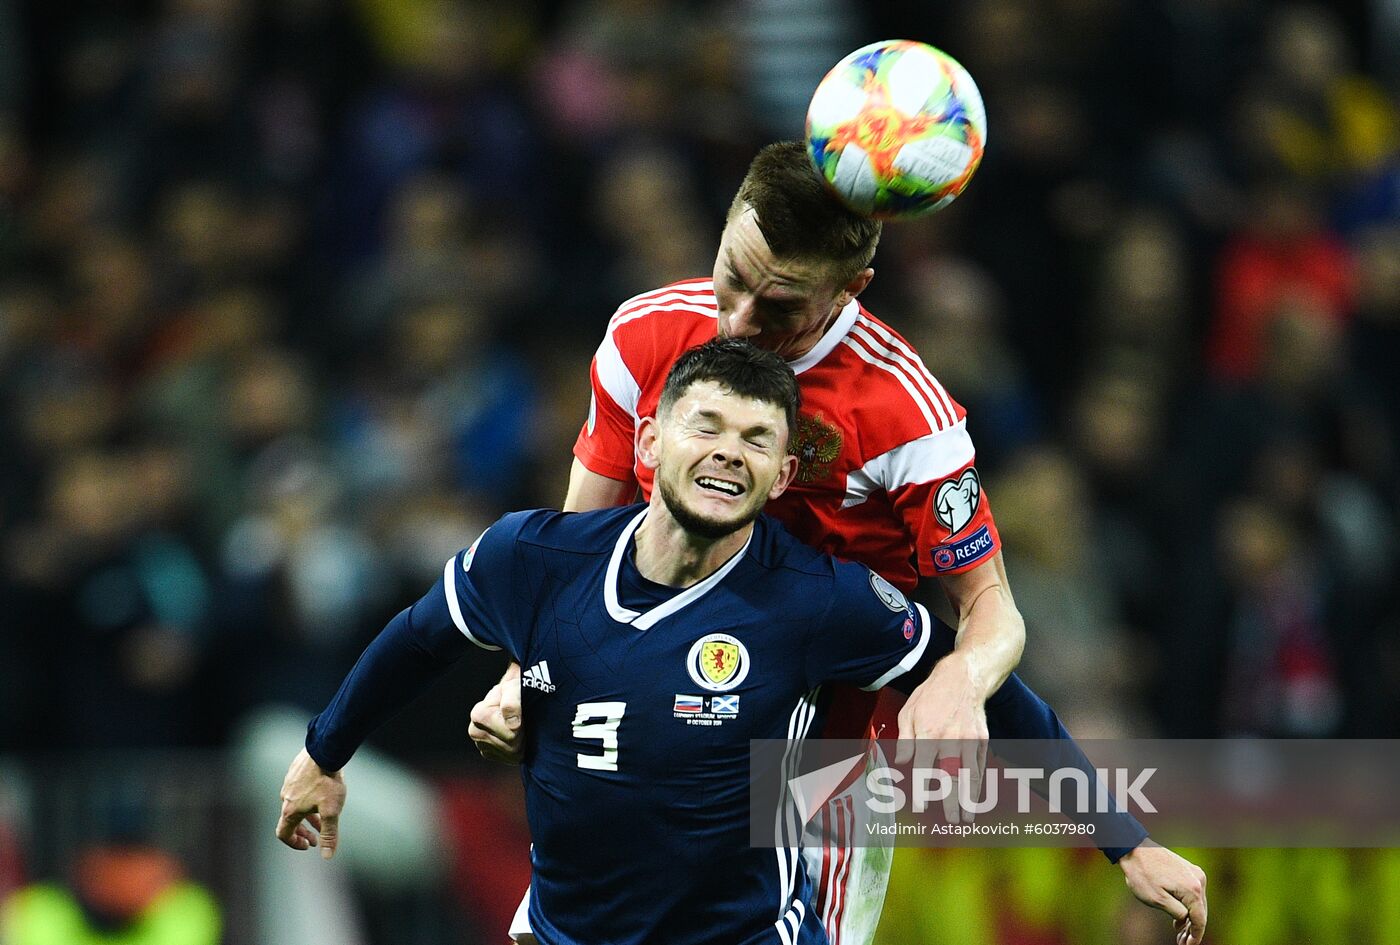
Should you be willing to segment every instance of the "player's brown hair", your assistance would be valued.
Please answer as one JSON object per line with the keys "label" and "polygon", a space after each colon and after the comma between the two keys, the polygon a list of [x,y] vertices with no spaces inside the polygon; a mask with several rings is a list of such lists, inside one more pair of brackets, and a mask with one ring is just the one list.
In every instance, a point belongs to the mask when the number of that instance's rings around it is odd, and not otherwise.
{"label": "player's brown hair", "polygon": [[729,210],[731,219],[746,206],[755,210],[756,222],[774,256],[780,259],[817,259],[831,262],[842,285],[849,281],[869,265],[874,256],[882,228],[881,222],[851,211],[830,192],[810,162],[805,145],[799,141],[781,141],[762,148],[751,163]]}
{"label": "player's brown hair", "polygon": [[734,338],[715,338],[683,353],[671,367],[661,393],[657,411],[658,417],[670,415],[671,410],[692,384],[709,380],[737,395],[779,407],[784,411],[789,438],[794,428],[801,398],[795,375],[790,366],[777,354],[758,348],[746,340]]}

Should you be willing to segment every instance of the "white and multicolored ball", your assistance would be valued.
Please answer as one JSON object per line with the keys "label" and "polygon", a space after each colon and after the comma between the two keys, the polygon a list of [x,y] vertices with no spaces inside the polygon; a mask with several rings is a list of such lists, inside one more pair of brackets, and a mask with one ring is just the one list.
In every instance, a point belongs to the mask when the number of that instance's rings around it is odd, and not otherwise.
{"label": "white and multicolored ball", "polygon": [[881,219],[911,217],[941,209],[965,189],[982,158],[986,141],[986,119],[982,97],[968,72],[953,58],[928,44],[907,40],[888,40],[864,46],[842,59],[820,83],[808,109],[805,141],[814,167],[838,196],[854,211]]}

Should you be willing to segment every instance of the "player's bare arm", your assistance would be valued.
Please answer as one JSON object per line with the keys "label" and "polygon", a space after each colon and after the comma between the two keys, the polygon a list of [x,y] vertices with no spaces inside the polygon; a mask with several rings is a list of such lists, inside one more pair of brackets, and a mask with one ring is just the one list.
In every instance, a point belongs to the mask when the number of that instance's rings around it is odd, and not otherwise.
{"label": "player's bare arm", "polygon": [[[512,661],[502,678],[472,710],[469,734],[481,755],[486,759],[509,764],[519,764],[523,749],[520,708],[521,700],[520,666]],[[594,473],[575,457],[572,466],[563,511],[588,511],[626,504],[636,496],[638,487],[635,480],[621,481]]]}
{"label": "player's bare arm", "polygon": [[591,471],[576,457],[572,464],[567,492],[562,511],[587,511],[628,504],[637,497],[638,486],[635,480],[619,481]]}
{"label": "player's bare arm", "polygon": [[1020,661],[1025,642],[1025,625],[1012,596],[1002,554],[998,551],[992,558],[967,572],[940,577],[940,583],[955,610],[958,636],[954,653],[965,665],[973,687],[983,700],[999,689]]}
{"label": "player's bare arm", "polygon": [[1000,688],[1020,660],[1025,640],[1025,625],[1011,594],[1001,552],[967,572],[943,576],[940,580],[957,616],[957,638],[954,650],[936,664],[928,679],[913,691],[898,716],[901,762],[910,751],[905,740],[917,740],[931,753],[926,762],[936,764],[939,757],[957,758],[959,767],[973,772],[978,779],[985,762],[985,742],[988,736],[985,701]]}

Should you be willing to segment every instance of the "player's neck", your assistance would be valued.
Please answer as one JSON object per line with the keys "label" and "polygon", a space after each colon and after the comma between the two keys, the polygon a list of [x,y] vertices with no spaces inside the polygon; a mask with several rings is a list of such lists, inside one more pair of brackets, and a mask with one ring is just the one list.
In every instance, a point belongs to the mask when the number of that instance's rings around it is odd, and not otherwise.
{"label": "player's neck", "polygon": [[720,539],[711,539],[688,532],[661,505],[653,504],[634,536],[636,547],[635,563],[640,574],[649,581],[672,587],[689,587],[702,581],[719,569],[741,549],[751,534],[754,526],[751,522],[735,532]]}
{"label": "player's neck", "polygon": [[798,361],[812,351],[826,336],[842,313],[843,307],[833,305],[831,313],[818,330],[814,332],[799,346],[790,351],[782,352],[782,357],[789,363]]}

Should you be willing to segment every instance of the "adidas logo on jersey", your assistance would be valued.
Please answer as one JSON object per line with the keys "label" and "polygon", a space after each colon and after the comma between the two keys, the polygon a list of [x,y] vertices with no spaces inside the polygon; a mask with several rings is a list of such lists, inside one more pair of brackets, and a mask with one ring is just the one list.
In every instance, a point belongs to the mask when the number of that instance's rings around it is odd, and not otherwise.
{"label": "adidas logo on jersey", "polygon": [[549,671],[547,661],[542,661],[527,670],[522,676],[521,684],[525,687],[533,688],[546,693],[551,693],[555,691],[556,687],[552,682]]}

